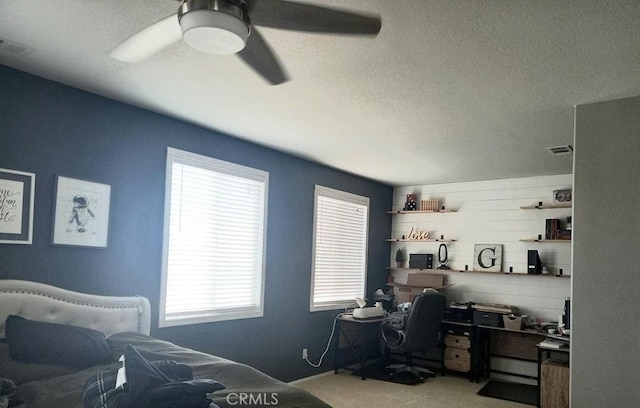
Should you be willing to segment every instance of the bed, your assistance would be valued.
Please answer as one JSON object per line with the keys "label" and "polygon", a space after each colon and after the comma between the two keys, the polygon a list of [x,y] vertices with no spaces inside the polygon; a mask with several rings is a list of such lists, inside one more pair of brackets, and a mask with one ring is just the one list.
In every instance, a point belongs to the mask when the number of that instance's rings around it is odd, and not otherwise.
{"label": "bed", "polygon": [[[325,408],[329,406],[308,392],[297,387],[277,380],[249,366],[179,346],[150,336],[150,304],[145,297],[121,297],[101,296],[79,293],[39,283],[16,280],[0,280],[0,378],[7,378],[18,385],[11,398],[13,402],[23,401],[19,408],[63,407],[68,408],[83,408],[82,388],[91,377],[100,372],[116,370],[123,365],[117,361],[129,344],[149,361],[172,360],[193,367],[193,378],[212,379],[224,384],[225,388],[210,394],[209,398],[219,407],[262,406]],[[101,333],[108,346],[109,360],[94,359],[94,350],[74,350],[75,344],[56,331],[77,327]],[[9,347],[14,352],[22,345],[26,345],[24,352],[28,354],[41,353],[33,358],[38,361],[11,358]],[[15,328],[24,323],[33,324],[46,323],[46,331],[29,332],[32,326],[27,326],[26,332],[18,332]],[[64,342],[63,349],[57,353],[43,354],[41,348],[60,347],[56,342]],[[47,360],[64,358],[79,361],[72,366]],[[7,324],[11,324],[9,340],[7,334]]]}

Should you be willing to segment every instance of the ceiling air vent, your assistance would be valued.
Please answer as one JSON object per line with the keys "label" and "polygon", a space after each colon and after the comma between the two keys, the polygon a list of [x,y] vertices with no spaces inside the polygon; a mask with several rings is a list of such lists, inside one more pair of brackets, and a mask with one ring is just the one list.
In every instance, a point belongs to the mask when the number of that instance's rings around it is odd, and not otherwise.
{"label": "ceiling air vent", "polygon": [[556,156],[571,155],[573,152],[573,147],[570,145],[565,145],[561,146],[547,147],[546,150],[550,152],[552,154]]}
{"label": "ceiling air vent", "polygon": [[18,56],[25,55],[34,51],[34,49],[27,47],[15,42],[6,39],[0,38],[0,53],[2,54]]}

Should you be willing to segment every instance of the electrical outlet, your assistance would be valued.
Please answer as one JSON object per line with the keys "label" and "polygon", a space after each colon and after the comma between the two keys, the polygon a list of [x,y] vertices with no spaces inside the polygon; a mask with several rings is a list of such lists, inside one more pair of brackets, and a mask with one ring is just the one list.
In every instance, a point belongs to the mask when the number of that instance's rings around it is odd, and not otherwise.
{"label": "electrical outlet", "polygon": [[302,351],[302,359],[305,359],[305,361],[308,357],[308,349],[306,348],[305,347]]}

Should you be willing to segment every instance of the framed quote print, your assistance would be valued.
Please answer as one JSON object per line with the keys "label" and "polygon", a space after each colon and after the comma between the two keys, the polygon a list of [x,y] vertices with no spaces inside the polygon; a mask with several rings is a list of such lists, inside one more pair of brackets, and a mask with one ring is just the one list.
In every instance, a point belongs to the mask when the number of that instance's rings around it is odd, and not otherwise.
{"label": "framed quote print", "polygon": [[32,244],[35,185],[35,174],[19,171],[4,169],[0,169],[0,244]]}
{"label": "framed quote print", "polygon": [[61,176],[57,176],[54,206],[53,234],[52,243],[56,245],[95,247],[107,247],[109,220],[111,185]]}

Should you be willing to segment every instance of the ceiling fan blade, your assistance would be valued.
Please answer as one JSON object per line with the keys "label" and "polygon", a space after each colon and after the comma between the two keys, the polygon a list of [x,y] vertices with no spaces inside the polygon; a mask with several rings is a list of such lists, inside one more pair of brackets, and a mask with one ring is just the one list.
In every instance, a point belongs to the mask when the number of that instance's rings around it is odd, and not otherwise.
{"label": "ceiling fan blade", "polygon": [[113,58],[121,61],[135,63],[147,58],[181,39],[182,33],[178,20],[177,15],[173,14],[137,32],[117,46],[108,54]]}
{"label": "ceiling fan blade", "polygon": [[289,80],[289,79],[280,64],[275,54],[265,40],[256,29],[254,26],[248,38],[245,48],[237,54],[246,62],[246,63],[269,82],[273,85],[279,85]]}
{"label": "ceiling fan blade", "polygon": [[314,5],[297,3],[285,0],[247,0],[246,4],[253,25],[257,25],[288,30],[322,33],[377,35],[381,28],[381,20],[379,15],[371,15]]}

